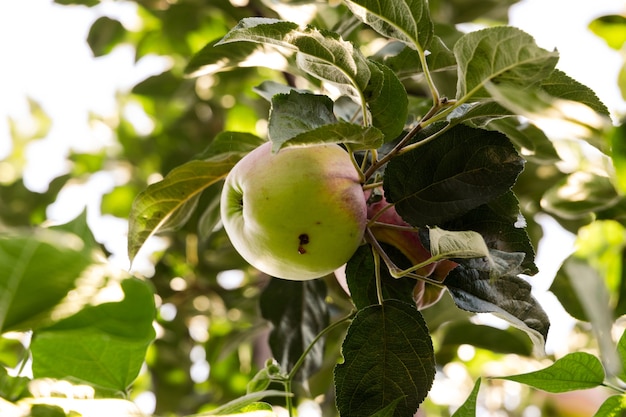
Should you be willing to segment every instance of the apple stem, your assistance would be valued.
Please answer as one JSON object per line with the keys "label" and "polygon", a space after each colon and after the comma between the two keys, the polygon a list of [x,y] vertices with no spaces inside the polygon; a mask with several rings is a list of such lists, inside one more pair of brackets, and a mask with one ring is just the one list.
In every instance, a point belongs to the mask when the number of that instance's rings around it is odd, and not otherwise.
{"label": "apple stem", "polygon": [[[366,228],[365,240],[369,243],[380,258],[382,258],[388,269],[392,277],[397,278],[408,277],[420,280],[444,289],[445,285],[441,282],[431,278],[414,273],[414,271],[418,270],[430,264],[443,259],[443,257],[435,256],[430,258],[425,261],[413,266],[410,268],[403,270],[394,263],[380,244],[369,227]],[[376,265],[377,269],[377,275],[379,275],[379,265]]]}

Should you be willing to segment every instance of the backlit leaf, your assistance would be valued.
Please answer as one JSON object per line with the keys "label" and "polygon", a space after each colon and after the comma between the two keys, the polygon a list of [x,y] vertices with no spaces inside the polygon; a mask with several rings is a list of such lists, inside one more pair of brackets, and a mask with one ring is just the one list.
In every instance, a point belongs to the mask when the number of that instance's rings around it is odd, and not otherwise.
{"label": "backlit leaf", "polygon": [[188,162],[172,170],[163,180],[151,185],[137,196],[133,204],[129,217],[128,254],[131,261],[148,238],[156,233],[181,226],[190,216],[200,193],[209,186],[224,178],[242,155],[238,153],[232,153],[206,160],[196,160]]}
{"label": "backlit leaf", "polygon": [[470,394],[466,400],[454,413],[451,417],[476,417],[476,411],[477,399],[481,384],[481,379],[479,378],[476,382]]}
{"label": "backlit leaf", "polygon": [[128,279],[121,282],[125,298],[118,302],[110,302],[84,308],[77,313],[49,327],[34,332],[31,348],[33,359],[33,374],[35,378],[50,378],[65,379],[87,383],[100,388],[124,393],[137,376],[145,359],[146,351],[155,334],[152,324],[155,312],[154,296],[150,288],[146,283],[136,279]]}
{"label": "backlit leaf", "polygon": [[487,83],[502,84],[510,84],[522,88],[528,88],[537,85],[551,74],[558,59],[558,54],[555,50],[551,52],[538,47],[531,36],[517,28],[506,26],[499,26],[471,32],[463,36],[454,46],[454,53],[457,59],[458,69],[457,98],[466,100],[469,96],[473,99],[489,97],[490,95],[484,88]]}
{"label": "backlit leaf", "polygon": [[605,376],[605,372],[599,359],[593,355],[585,352],[573,352],[559,359],[547,368],[537,371],[523,374],[501,377],[498,378],[513,381],[528,385],[541,390],[553,393],[559,393],[583,389],[593,388],[599,386],[603,383]]}
{"label": "backlit leaf", "polygon": [[424,0],[405,0],[387,1],[365,0],[350,0],[346,2],[354,15],[384,36],[402,41],[414,49],[426,50],[433,36],[434,26],[430,18],[428,2]]}

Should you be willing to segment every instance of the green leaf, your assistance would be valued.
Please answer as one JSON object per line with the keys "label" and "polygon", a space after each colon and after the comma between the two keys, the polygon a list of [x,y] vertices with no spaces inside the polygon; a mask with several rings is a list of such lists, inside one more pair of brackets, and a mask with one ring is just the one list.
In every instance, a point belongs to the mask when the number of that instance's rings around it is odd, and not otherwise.
{"label": "green leaf", "polygon": [[224,178],[241,157],[240,152],[222,155],[211,159],[190,161],[174,169],[161,181],[151,185],[137,196],[134,202],[129,215],[128,253],[131,262],[148,238],[158,232],[175,229],[185,223],[192,213],[200,193],[206,188]]}
{"label": "green leaf", "polygon": [[477,397],[479,392],[481,383],[480,377],[476,382],[470,394],[467,399],[452,415],[452,417],[475,417],[476,413]]}
{"label": "green leaf", "polygon": [[605,40],[610,47],[616,50],[620,50],[626,42],[626,15],[604,15],[606,16],[597,17],[589,23],[589,29],[598,36]]}
{"label": "green leaf", "polygon": [[98,388],[124,393],[137,376],[145,359],[146,351],[156,335],[152,326],[155,313],[154,296],[150,287],[144,282],[137,279],[126,279],[121,283],[124,294],[124,300],[86,307],[77,313],[51,326],[34,332],[31,347],[33,362],[33,374],[35,378],[51,378],[72,380],[90,384]]}
{"label": "green leaf", "polygon": [[570,281],[569,275],[565,272],[564,268],[560,268],[555,277],[549,289],[557,298],[566,312],[576,319],[582,321],[589,321],[589,319],[582,304],[579,299],[576,291]]}
{"label": "green leaf", "polygon": [[292,89],[288,94],[278,94],[273,96],[271,100],[272,107],[271,108],[268,123],[268,134],[273,143],[273,151],[276,152],[282,147],[282,144],[301,134],[325,125],[337,123],[337,120],[333,112],[333,102],[328,96],[309,93],[300,93]]}
{"label": "green leaf", "polygon": [[422,51],[428,48],[433,36],[434,25],[430,18],[428,2],[424,0],[403,0],[387,1],[365,0],[350,0],[346,3],[354,15],[384,36],[402,41],[412,48]]}
{"label": "green leaf", "polygon": [[551,52],[538,47],[531,36],[517,28],[505,26],[500,26],[480,30],[468,33],[458,40],[453,49],[458,65],[457,99],[464,100],[491,97],[485,88],[486,83],[514,85],[519,88],[529,88],[538,85],[551,74],[558,60],[558,54],[555,50]]}
{"label": "green leaf", "polygon": [[550,95],[550,96],[561,99],[580,103],[585,105],[602,115],[606,116],[610,116],[610,112],[604,103],[598,97],[592,89],[577,81],[570,77],[561,70],[555,69],[548,78],[541,83],[541,89]]}
{"label": "green leaf", "polygon": [[525,229],[526,222],[520,211],[518,200],[513,192],[509,191],[501,196],[468,212],[464,215],[442,225],[443,229],[461,231],[472,230],[481,234],[488,248],[503,252],[516,253],[525,253],[521,266],[526,274],[533,275],[537,273],[538,269],[534,262],[535,254],[533,246]]}
{"label": "green leaf", "polygon": [[617,204],[620,198],[615,189],[612,182],[608,177],[585,171],[576,171],[560,181],[545,192],[541,201],[541,206],[548,212],[565,219],[578,219],[585,218],[590,214],[609,208]]}
{"label": "green leaf", "polygon": [[489,273],[469,268],[464,265],[459,265],[449,273],[444,282],[457,306],[464,310],[475,313],[491,313],[517,328],[526,332],[532,341],[537,353],[543,353],[550,323],[548,317],[538,302],[531,294],[531,286],[524,280],[515,276],[504,276],[497,279],[492,279]]}
{"label": "green leaf", "polygon": [[320,144],[325,143],[341,143],[350,144],[350,149],[354,150],[378,148],[382,143],[383,134],[376,128],[362,126],[337,120],[333,112],[333,102],[326,96],[307,93],[300,93],[292,89],[289,94],[277,94],[272,99],[272,107],[269,120],[269,135],[273,143],[272,150],[275,152],[284,147],[290,146]]}
{"label": "green leaf", "polygon": [[621,336],[617,344],[617,350],[619,358],[621,362],[621,370],[618,376],[624,381],[626,381],[626,331],[624,331]]}
{"label": "green leaf", "polygon": [[[267,390],[265,391],[260,391],[246,394],[235,399],[209,412],[202,413],[197,415],[198,417],[209,416],[227,415],[240,412],[248,406],[257,402],[267,397],[283,397],[292,396],[293,394],[284,391],[272,390]],[[261,415],[257,417],[272,417],[276,414],[270,413]],[[261,406],[259,410],[266,410],[265,406]]]}
{"label": "green leaf", "polygon": [[125,38],[126,30],[119,21],[105,16],[103,16],[96,20],[92,25],[87,36],[87,41],[95,57],[99,57],[109,53]]}
{"label": "green leaf", "polygon": [[[264,318],[270,321],[273,327],[268,340],[274,356],[286,373],[290,372],[295,364],[317,335],[328,326],[329,322],[328,306],[325,301],[326,293],[326,287],[323,280],[296,281],[278,279],[272,279],[261,295],[260,301],[261,313]],[[321,339],[313,347],[306,357],[304,364],[296,374],[298,379],[305,380],[318,370],[323,361],[324,343]]]}
{"label": "green leaf", "polygon": [[613,395],[606,399],[605,401],[594,415],[593,417],[623,417],[626,410],[626,397],[623,395]]}
{"label": "green leaf", "polygon": [[[223,71],[231,70],[240,67],[244,67],[258,65],[259,61],[251,59],[260,55],[266,55],[270,53],[261,45],[253,43],[241,43],[236,49],[229,45],[216,45],[220,40],[215,40],[210,42],[194,55],[187,64],[184,70],[185,74],[191,77],[198,77]],[[265,62],[269,64],[273,62],[267,57],[268,58]]]}
{"label": "green leaf", "polygon": [[344,362],[336,366],[335,371],[336,403],[342,417],[354,417],[370,416],[400,399],[395,409],[394,417],[413,415],[430,390],[435,374],[435,366],[432,342],[425,323],[419,311],[412,305],[395,300],[389,300],[380,305],[375,305],[359,310],[348,331],[342,347]]}
{"label": "green leaf", "polygon": [[342,39],[336,34],[311,27],[300,29],[297,24],[269,18],[245,18],[240,21],[237,26],[227,33],[217,45],[223,45],[233,42],[242,41],[253,42],[282,47],[297,53],[296,59],[298,66],[306,72],[319,79],[329,81],[345,87],[353,87],[362,92],[366,87],[370,77],[370,72],[366,60],[359,50],[350,43]]}
{"label": "green leaf", "polygon": [[590,265],[586,259],[581,259],[575,254],[566,259],[561,268],[562,272],[568,275],[569,282],[582,306],[585,314],[591,324],[592,331],[596,337],[604,363],[610,373],[615,374],[620,372],[622,367],[611,336],[611,325],[613,317],[609,294],[603,277]]}
{"label": "green leaf", "polygon": [[54,0],[55,3],[63,5],[82,5],[90,7],[100,4],[100,0]]}
{"label": "green leaf", "polygon": [[[94,262],[93,253],[95,248],[93,237],[82,229],[81,224],[86,226],[84,215],[59,229],[33,229],[13,230],[0,234],[0,309],[0,328],[2,332],[9,330],[26,330],[43,324],[43,314],[47,313],[61,301],[74,286],[83,271]],[[78,234],[72,233],[68,230],[76,230]]]}
{"label": "green leaf", "polygon": [[0,366],[0,398],[14,402],[24,397],[29,396],[28,385],[31,379],[23,376],[12,376],[8,374],[8,372],[4,366]]}
{"label": "green leaf", "polygon": [[597,387],[603,384],[605,376],[604,370],[599,359],[589,353],[583,352],[573,352],[557,360],[550,366],[542,370],[528,373],[502,377],[497,378],[502,379],[519,382],[547,392],[556,393],[566,392]]}
{"label": "green leaf", "polygon": [[516,146],[525,158],[543,164],[552,164],[561,160],[552,142],[543,131],[533,124],[526,122],[521,122],[518,117],[504,117],[489,122],[485,127],[490,130],[495,130],[505,134]]}
{"label": "green leaf", "polygon": [[616,171],[613,180],[616,187],[622,194],[626,194],[626,124],[621,124],[621,125],[614,127],[607,137],[610,145],[610,155]]}
{"label": "green leaf", "polygon": [[470,322],[460,321],[445,324],[441,329],[443,336],[440,341],[441,349],[450,350],[464,344],[468,344],[478,348],[486,349],[490,351],[507,354],[509,353],[527,356],[532,355],[532,346],[528,339],[524,334],[517,330],[504,330],[484,325],[477,325]]}
{"label": "green leaf", "polygon": [[[371,305],[378,304],[378,298],[376,284],[376,267],[373,254],[372,249],[369,245],[361,245],[346,265],[346,279],[351,296],[352,301],[358,310],[362,309]],[[414,279],[406,277],[397,279],[392,277],[387,268],[380,268],[381,280],[383,297],[386,299],[394,299],[402,301],[406,303],[414,303],[413,296],[413,289],[417,283]],[[386,252],[396,265],[403,269],[412,266],[406,258],[399,250],[392,246],[381,243]]]}
{"label": "green leaf", "polygon": [[384,180],[384,187],[387,200],[396,204],[397,211],[405,221],[416,227],[440,225],[492,200],[510,190],[523,168],[524,162],[507,138],[498,132],[491,132],[459,125],[445,132],[435,139],[413,149],[393,158],[387,165]]}
{"label": "green leaf", "polygon": [[370,82],[364,93],[368,107],[370,111],[372,119],[372,124],[383,133],[387,142],[394,140],[401,134],[405,126],[408,114],[408,100],[406,91],[403,85],[393,71],[384,65],[373,61],[369,61],[371,72],[371,77]]}
{"label": "green leaf", "polygon": [[[418,74],[423,72],[422,64],[420,60],[419,53],[402,42],[390,42],[373,56],[372,58],[380,61],[392,70],[400,80],[413,78]],[[426,60],[430,73],[435,72],[456,69],[456,60],[453,53],[443,42],[439,37],[435,36],[429,46]]]}
{"label": "green leaf", "polygon": [[244,132],[222,131],[216,136],[197,159],[204,160],[214,159],[231,155],[241,158],[251,151],[265,143],[267,141],[253,134]]}

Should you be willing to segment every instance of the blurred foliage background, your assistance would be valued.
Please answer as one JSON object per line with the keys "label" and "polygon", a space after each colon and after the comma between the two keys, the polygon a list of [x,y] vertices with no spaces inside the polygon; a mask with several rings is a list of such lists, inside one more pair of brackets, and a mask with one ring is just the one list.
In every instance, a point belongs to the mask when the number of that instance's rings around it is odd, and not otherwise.
{"label": "blurred foliage background", "polygon": [[[132,46],[136,61],[155,55],[166,59],[168,69],[116,94],[118,112],[114,116],[90,115],[91,127],[103,130],[113,139],[93,152],[70,151],[68,172],[53,179],[44,192],[34,192],[25,185],[22,175],[29,145],[47,136],[53,122],[37,102],[30,101],[31,124],[26,130],[15,120],[9,119],[11,153],[0,162],[0,229],[43,226],[47,220],[47,208],[71,187],[85,186],[102,175],[113,179],[115,185],[103,195],[99,207],[102,218],[126,220],[136,194],[174,168],[199,156],[217,134],[225,130],[248,132],[265,136],[269,104],[254,91],[263,81],[296,82],[289,73],[260,67],[238,68],[193,79],[184,76],[190,58],[212,40],[219,39],[242,18],[253,16],[276,17],[331,29],[375,52],[377,35],[359,24],[339,1],[324,2],[264,0],[142,0],[119,2],[92,0],[56,0],[66,8],[87,7],[99,12],[85,40],[96,58],[107,55],[120,46]],[[147,265],[137,265],[133,273],[148,279],[156,293],[156,341],[149,349],[145,365],[129,396],[148,411],[161,416],[192,414],[213,408],[246,393],[246,385],[270,355],[267,339],[270,326],[259,312],[259,299],[269,280],[248,267],[234,251],[218,223],[217,200],[220,188],[213,186],[204,193],[192,218],[183,229],[159,237],[146,255]],[[590,265],[607,288],[613,320],[626,313],[623,273],[626,202],[621,189],[608,180],[610,144],[624,141],[624,129],[616,127],[589,138],[594,148],[575,140],[561,142],[554,160],[534,160],[531,155],[516,188],[535,246],[547,251],[552,248],[539,245],[544,231],[536,219],[552,219],[578,239],[577,255]],[[497,329],[499,322],[476,322],[445,299],[424,312],[435,342],[440,374],[424,407],[426,415],[450,415],[452,409],[464,401],[478,376],[517,373],[539,366],[524,335],[512,329]],[[481,399],[482,415],[539,416],[590,416],[607,393],[547,395],[507,381],[489,380]],[[454,39],[459,23],[494,25],[507,23],[508,8],[517,1],[468,0],[434,0],[430,2],[432,18]],[[599,349],[589,323],[588,308],[567,282],[567,270],[560,271],[554,289],[570,315],[564,314],[568,337],[553,356],[569,351]],[[309,381],[309,396],[318,400],[324,416],[332,415],[332,368],[338,358],[342,334],[340,330],[328,335],[323,369]],[[612,47],[625,53],[626,17],[616,15],[596,19],[590,27]],[[333,319],[350,310],[349,299],[333,279],[325,280]],[[19,365],[25,349],[11,337],[0,338],[0,361],[9,368]],[[117,3],[132,3],[138,24],[129,28],[111,13]],[[415,109],[427,95],[418,81],[406,81]],[[586,198],[564,201],[553,196],[572,187],[585,191]],[[110,242],[99,242],[104,255],[124,257],[124,250]],[[614,84],[626,95],[626,70]],[[439,85],[456,83],[449,73],[440,73]]]}

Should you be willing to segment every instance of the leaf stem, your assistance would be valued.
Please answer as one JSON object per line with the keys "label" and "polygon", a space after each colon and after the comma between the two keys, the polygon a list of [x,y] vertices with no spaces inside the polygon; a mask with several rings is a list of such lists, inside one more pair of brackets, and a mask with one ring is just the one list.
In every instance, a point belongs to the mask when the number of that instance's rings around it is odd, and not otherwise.
{"label": "leaf stem", "polygon": [[313,348],[316,343],[328,333],[346,322],[350,321],[356,313],[355,310],[348,315],[332,323],[320,332],[313,340],[305,350],[294,365],[289,373],[285,379],[291,381],[295,376],[304,362],[308,354]]}

